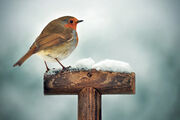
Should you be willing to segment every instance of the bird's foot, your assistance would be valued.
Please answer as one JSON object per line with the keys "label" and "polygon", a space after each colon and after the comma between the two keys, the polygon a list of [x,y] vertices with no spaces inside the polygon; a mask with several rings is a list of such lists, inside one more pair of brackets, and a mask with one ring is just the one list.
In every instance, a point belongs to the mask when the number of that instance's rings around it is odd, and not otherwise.
{"label": "bird's foot", "polygon": [[46,73],[51,69],[47,68]]}
{"label": "bird's foot", "polygon": [[72,67],[70,66],[66,67],[63,67],[62,71],[67,71]]}

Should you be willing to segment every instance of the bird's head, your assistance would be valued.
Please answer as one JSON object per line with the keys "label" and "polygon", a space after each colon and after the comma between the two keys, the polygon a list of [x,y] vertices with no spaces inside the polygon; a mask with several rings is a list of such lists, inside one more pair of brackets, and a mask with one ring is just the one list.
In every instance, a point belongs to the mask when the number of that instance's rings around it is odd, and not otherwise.
{"label": "bird's head", "polygon": [[64,27],[68,28],[72,28],[72,29],[76,30],[76,27],[78,23],[83,22],[83,20],[78,20],[77,18],[70,16],[66,16],[59,18],[59,19],[64,26]]}

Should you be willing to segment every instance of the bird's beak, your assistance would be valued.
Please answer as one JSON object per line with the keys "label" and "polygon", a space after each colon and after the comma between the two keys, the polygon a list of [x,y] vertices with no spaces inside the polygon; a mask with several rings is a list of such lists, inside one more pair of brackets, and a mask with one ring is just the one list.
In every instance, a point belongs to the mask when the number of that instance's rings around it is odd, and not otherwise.
{"label": "bird's beak", "polygon": [[83,20],[78,20],[77,23],[83,22]]}

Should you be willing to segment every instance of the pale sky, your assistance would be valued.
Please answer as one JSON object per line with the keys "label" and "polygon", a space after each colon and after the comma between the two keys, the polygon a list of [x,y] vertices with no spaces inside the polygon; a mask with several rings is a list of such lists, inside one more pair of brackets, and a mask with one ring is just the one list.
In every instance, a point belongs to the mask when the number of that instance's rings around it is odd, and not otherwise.
{"label": "pale sky", "polygon": [[[79,19],[83,19],[84,23],[78,24],[77,28],[79,39],[78,45],[74,52],[66,59],[61,62],[67,66],[72,65],[79,59],[90,57],[98,62],[104,59],[113,59],[128,62],[136,72],[136,95],[109,95],[103,96],[102,103],[102,116],[103,120],[153,120],[167,120],[172,119],[176,120],[180,118],[179,113],[180,109],[179,96],[179,80],[180,64],[179,47],[180,43],[179,8],[180,2],[177,0],[114,0],[63,0],[11,0],[13,1],[0,0],[0,27],[1,25],[0,33],[1,37],[0,52],[0,65],[1,63],[0,72],[1,86],[0,92],[1,98],[0,103],[1,107],[0,112],[0,118],[8,120],[51,120],[72,120],[77,119],[77,96],[57,95],[59,96],[43,96],[43,75],[46,69],[43,61],[35,55],[25,62],[21,67],[13,68],[12,66],[28,49],[45,26],[52,20],[62,16],[69,15],[73,16]],[[51,68],[60,68],[59,64],[55,63],[48,63]]]}

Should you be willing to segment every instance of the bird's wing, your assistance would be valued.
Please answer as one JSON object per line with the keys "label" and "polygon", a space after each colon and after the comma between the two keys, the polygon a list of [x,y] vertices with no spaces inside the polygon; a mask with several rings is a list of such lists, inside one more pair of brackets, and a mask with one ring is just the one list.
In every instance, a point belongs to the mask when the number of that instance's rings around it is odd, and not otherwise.
{"label": "bird's wing", "polygon": [[55,33],[51,34],[41,34],[36,40],[31,47],[31,48],[36,47],[36,48],[34,52],[36,53],[41,50],[46,49],[50,47],[62,44],[67,41],[69,41],[73,40],[73,35],[71,34],[65,35],[61,33],[60,35],[60,33],[56,34],[58,33]]}

